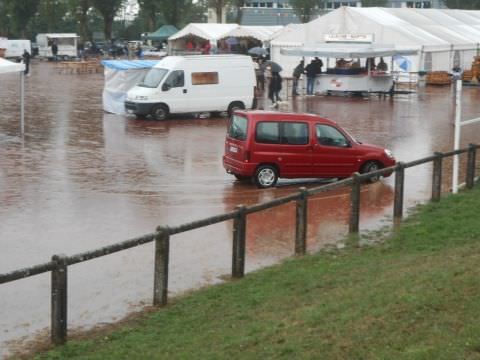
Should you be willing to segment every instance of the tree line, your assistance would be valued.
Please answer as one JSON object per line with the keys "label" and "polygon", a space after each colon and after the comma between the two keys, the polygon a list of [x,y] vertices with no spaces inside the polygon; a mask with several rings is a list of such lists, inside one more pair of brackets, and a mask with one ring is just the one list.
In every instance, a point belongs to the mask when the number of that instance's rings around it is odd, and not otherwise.
{"label": "tree line", "polygon": [[117,38],[131,38],[138,39],[141,32],[151,32],[164,24],[171,24],[179,28],[191,22],[205,22],[208,4],[207,0],[139,0],[140,11],[133,21],[125,21],[124,12],[125,0],[0,0],[0,37],[33,39],[37,33],[49,33],[77,32],[83,41],[91,41],[94,32],[102,32],[106,40],[111,40],[114,33]]}
{"label": "tree line", "polygon": [[[140,33],[153,31],[163,24],[170,24],[180,28],[191,22],[206,22],[207,8],[213,8],[217,15],[217,19],[221,19],[224,6],[230,8],[234,16],[228,20],[237,23],[241,23],[243,0],[138,0],[140,11],[134,21],[126,21],[122,14],[125,4],[125,0],[0,0],[0,36],[33,39],[37,33],[50,32],[77,32],[83,41],[92,40],[93,32],[102,31],[106,40],[111,40],[114,33],[120,38],[138,38]],[[316,16],[324,6],[326,1],[322,0],[289,0],[301,22],[307,22]],[[480,9],[480,0],[444,0],[446,7],[457,9]],[[387,6],[387,0],[362,0],[362,6]]]}

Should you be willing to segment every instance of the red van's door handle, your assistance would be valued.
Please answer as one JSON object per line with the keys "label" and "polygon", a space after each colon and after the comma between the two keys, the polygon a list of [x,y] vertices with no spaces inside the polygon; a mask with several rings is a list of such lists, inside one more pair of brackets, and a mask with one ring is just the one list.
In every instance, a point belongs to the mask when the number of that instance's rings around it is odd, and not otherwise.
{"label": "red van's door handle", "polygon": [[313,150],[313,146],[311,145],[309,145],[305,148],[308,150]]}

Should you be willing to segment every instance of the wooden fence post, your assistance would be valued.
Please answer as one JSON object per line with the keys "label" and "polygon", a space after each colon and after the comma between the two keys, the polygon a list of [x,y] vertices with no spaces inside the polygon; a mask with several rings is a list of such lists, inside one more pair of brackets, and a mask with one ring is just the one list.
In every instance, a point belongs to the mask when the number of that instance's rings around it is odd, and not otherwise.
{"label": "wooden fence post", "polygon": [[397,226],[400,224],[403,214],[404,187],[405,170],[405,166],[403,162],[399,162],[396,169],[395,176],[394,204],[393,214],[394,218],[394,225]]}
{"label": "wooden fence post", "polygon": [[440,200],[441,196],[442,173],[442,166],[443,154],[439,152],[435,152],[434,154],[436,157],[433,161],[433,169],[432,190],[432,194],[431,201],[433,202],[437,202]]}
{"label": "wooden fence post", "polygon": [[299,190],[301,194],[301,198],[296,201],[296,226],[295,249],[295,255],[304,255],[306,252],[306,246],[308,210],[308,193],[306,187],[301,187]]}
{"label": "wooden fence post", "polygon": [[232,264],[232,278],[241,278],[244,276],[245,268],[245,260],[246,238],[246,206],[240,205],[236,207],[238,214],[234,217],[233,232],[233,241]]}
{"label": "wooden fence post", "polygon": [[168,227],[159,227],[156,229],[155,240],[155,248],[154,271],[154,287],[153,306],[166,306],[168,299],[168,288],[169,266],[169,254],[170,236]]}
{"label": "wooden fence post", "polygon": [[350,203],[350,210],[349,233],[351,234],[358,233],[359,231],[360,204],[360,187],[361,183],[360,182],[358,173],[353,173],[353,180],[351,192]]}
{"label": "wooden fence post", "polygon": [[474,144],[469,144],[468,153],[467,163],[466,182],[466,186],[468,189],[472,189],[474,185],[475,174],[476,158],[476,145]]}
{"label": "wooden fence post", "polygon": [[52,255],[52,261],[55,265],[55,269],[51,273],[51,339],[54,345],[61,345],[65,343],[67,339],[67,261],[67,257],[64,255]]}

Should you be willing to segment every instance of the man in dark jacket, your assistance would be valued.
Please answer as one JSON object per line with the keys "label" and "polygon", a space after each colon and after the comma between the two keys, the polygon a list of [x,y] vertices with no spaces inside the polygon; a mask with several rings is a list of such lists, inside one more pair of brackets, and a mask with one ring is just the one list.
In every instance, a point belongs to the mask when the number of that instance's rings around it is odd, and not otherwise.
{"label": "man in dark jacket", "polygon": [[29,75],[30,61],[31,56],[29,52],[25,49],[23,54],[22,56],[24,65],[25,63],[25,68],[24,73],[25,75]]}
{"label": "man in dark jacket", "polygon": [[305,71],[304,64],[304,60],[302,59],[298,65],[295,68],[293,72],[293,83],[292,96],[296,96],[299,95],[298,90],[298,85],[299,79],[304,72]]}
{"label": "man in dark jacket", "polygon": [[313,60],[317,68],[317,75],[322,73],[323,62],[320,58],[316,57],[315,56],[314,60]]}
{"label": "man in dark jacket", "polygon": [[318,73],[318,68],[314,60],[313,60],[306,66],[305,70],[307,78],[307,96],[312,96],[314,92],[314,87],[316,76]]}
{"label": "man in dark jacket", "polygon": [[269,85],[268,94],[269,99],[272,101],[272,107],[274,107],[278,106],[278,102],[281,101],[279,94],[282,88],[282,78],[278,72],[272,72],[272,74]]}

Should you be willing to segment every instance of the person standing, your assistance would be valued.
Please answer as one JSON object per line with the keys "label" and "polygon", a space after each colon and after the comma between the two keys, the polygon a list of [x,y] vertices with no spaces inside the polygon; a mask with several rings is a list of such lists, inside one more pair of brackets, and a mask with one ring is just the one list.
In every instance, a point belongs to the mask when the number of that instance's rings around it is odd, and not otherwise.
{"label": "person standing", "polygon": [[302,59],[298,65],[295,68],[293,72],[293,81],[292,96],[297,96],[299,95],[298,90],[298,83],[301,76],[304,73],[305,69],[304,64],[304,60]]}
{"label": "person standing", "polygon": [[263,92],[265,87],[265,76],[264,71],[265,73],[265,68],[261,57],[254,62],[254,67],[256,76],[257,86],[257,90]]}
{"label": "person standing", "polygon": [[31,56],[29,52],[25,49],[22,56],[23,60],[24,65],[25,63],[25,67],[24,74],[28,76],[29,76],[30,60]]}
{"label": "person standing", "polygon": [[314,60],[312,60],[305,68],[305,70],[307,78],[307,96],[313,96],[314,92],[315,78],[316,80],[317,70],[317,65],[316,65]]}
{"label": "person standing", "polygon": [[316,57],[315,56],[314,60],[313,60],[317,68],[317,75],[321,74],[322,72],[323,62],[320,58]]}
{"label": "person standing", "polygon": [[272,75],[270,81],[269,88],[269,92],[268,96],[272,103],[271,107],[276,107],[281,100],[279,94],[282,88],[282,83],[283,79],[282,78],[278,72],[272,72]]}
{"label": "person standing", "polygon": [[52,54],[55,61],[57,61],[58,47],[57,42],[56,44],[56,40],[53,40],[51,47]]}

